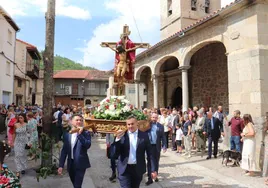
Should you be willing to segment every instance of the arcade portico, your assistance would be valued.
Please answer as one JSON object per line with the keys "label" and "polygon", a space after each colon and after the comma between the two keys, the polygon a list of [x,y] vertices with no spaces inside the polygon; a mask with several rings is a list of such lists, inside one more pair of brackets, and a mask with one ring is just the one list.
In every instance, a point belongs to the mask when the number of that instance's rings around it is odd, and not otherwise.
{"label": "arcade portico", "polygon": [[[243,114],[250,113],[254,118],[257,134],[257,149],[259,154],[261,149],[261,142],[263,139],[262,129],[265,121],[265,114],[268,110],[268,75],[266,72],[268,69],[267,59],[268,61],[268,19],[267,15],[268,9],[268,1],[262,0],[249,1],[247,0],[238,0],[228,6],[218,10],[211,10],[210,13],[194,22],[190,23],[188,27],[175,29],[169,33],[170,37],[162,37],[162,41],[156,44],[136,57],[135,72],[134,76],[138,83],[145,83],[148,93],[148,103],[147,107],[162,107],[170,105],[174,106],[178,106],[182,105],[183,111],[187,110],[189,106],[212,106],[223,105],[224,109],[231,114],[234,110],[239,109]],[[162,29],[164,20],[168,18],[165,13],[161,12]],[[180,8],[181,14],[190,7],[186,6]],[[173,22],[171,21],[165,26],[170,28]],[[173,18],[174,23],[177,21]],[[177,20],[181,18],[178,16]]]}

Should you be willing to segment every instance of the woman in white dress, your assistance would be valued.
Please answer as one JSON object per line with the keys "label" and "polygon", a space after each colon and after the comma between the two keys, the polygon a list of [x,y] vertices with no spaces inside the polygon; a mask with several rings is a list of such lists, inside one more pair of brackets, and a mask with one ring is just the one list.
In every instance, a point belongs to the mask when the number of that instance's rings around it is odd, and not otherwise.
{"label": "woman in white dress", "polygon": [[245,114],[243,117],[245,127],[244,128],[242,134],[241,132],[241,137],[242,137],[241,141],[243,141],[242,159],[241,168],[246,171],[246,175],[250,176],[254,175],[254,172],[259,170],[257,170],[257,169],[255,157],[255,144],[256,146],[255,139],[255,132],[254,130],[252,118],[250,114]]}

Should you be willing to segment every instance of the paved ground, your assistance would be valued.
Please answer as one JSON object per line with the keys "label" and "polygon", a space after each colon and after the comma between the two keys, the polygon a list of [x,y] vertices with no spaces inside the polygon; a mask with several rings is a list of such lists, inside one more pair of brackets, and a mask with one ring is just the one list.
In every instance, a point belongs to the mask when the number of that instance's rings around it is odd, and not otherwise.
{"label": "paved ground", "polygon": [[[207,187],[216,188],[260,188],[264,187],[264,178],[259,176],[253,177],[249,177],[245,176],[239,167],[222,167],[220,158],[207,161],[206,159],[199,156],[195,156],[189,159],[182,157],[171,151],[167,151],[167,153],[161,155],[159,176],[160,182],[153,184],[147,188],[209,188]],[[84,182],[83,187],[88,188],[118,188],[119,186],[118,182],[114,183],[110,183],[108,179],[111,174],[111,171],[109,167],[109,161],[105,155],[105,139],[102,139],[94,137],[92,146],[89,151],[89,155],[92,167],[87,170]],[[55,187],[60,188],[62,187],[71,188],[72,186],[66,172],[61,178],[60,176],[50,177],[46,180],[42,180],[38,183],[35,178],[35,173],[32,168],[39,164],[32,161],[29,164],[30,170],[20,179],[23,187],[28,188],[32,187],[49,188]],[[12,170],[15,170],[15,166],[13,161],[13,157],[7,157],[6,162]],[[146,187],[144,185],[147,179],[145,175],[141,186],[142,188]]]}
{"label": "paved ground", "polygon": [[[205,187],[226,188],[231,188],[235,187],[240,188],[259,188],[264,187],[264,178],[258,176],[254,177],[250,177],[243,175],[243,171],[238,167],[223,167],[221,164],[221,158],[209,160],[208,161],[200,156],[195,156],[190,159],[184,158],[169,150],[169,151],[161,156],[160,165],[160,169],[159,174],[160,182],[152,184],[149,188],[201,188]],[[95,139],[94,144],[91,149],[90,156],[92,163],[92,167],[89,172],[94,184],[98,188],[115,188],[119,187],[119,183],[110,183],[108,179],[112,171],[109,168],[109,163],[105,156],[105,139]],[[142,184],[141,182],[141,187],[148,187],[144,185],[147,179],[145,175]]]}

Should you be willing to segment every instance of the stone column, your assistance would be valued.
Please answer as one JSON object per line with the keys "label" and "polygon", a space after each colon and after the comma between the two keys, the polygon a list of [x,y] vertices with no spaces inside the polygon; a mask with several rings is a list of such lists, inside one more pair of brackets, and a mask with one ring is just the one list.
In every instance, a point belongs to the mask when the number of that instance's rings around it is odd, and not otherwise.
{"label": "stone column", "polygon": [[154,108],[158,108],[158,75],[154,74],[152,76],[153,81],[153,85],[154,97]]}
{"label": "stone column", "polygon": [[182,95],[183,99],[182,110],[183,112],[188,110],[189,104],[189,94],[188,77],[188,69],[191,67],[189,66],[182,66],[178,68],[182,71]]}
{"label": "stone column", "polygon": [[114,88],[114,78],[115,77],[111,76],[109,78],[109,88],[107,90],[107,97],[109,97],[113,95],[115,95]]}
{"label": "stone column", "polygon": [[140,100],[139,87],[140,81],[139,80],[135,80],[135,94],[136,108],[138,108],[139,110],[140,106]]}

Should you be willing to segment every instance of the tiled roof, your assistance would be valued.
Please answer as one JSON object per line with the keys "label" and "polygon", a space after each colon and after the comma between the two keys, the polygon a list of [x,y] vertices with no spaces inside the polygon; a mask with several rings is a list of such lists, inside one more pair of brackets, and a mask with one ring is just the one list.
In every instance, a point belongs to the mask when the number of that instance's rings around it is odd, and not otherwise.
{"label": "tiled roof", "polygon": [[69,79],[67,78],[72,79],[86,79],[87,75],[88,77],[89,71],[90,70],[63,70],[61,71],[60,71],[54,74],[53,78],[56,79]]}
{"label": "tiled roof", "polygon": [[31,44],[26,42],[19,39],[16,39],[16,41],[20,42],[28,46],[28,47],[35,48],[37,47]]}
{"label": "tiled roof", "polygon": [[109,71],[91,70],[63,70],[55,73],[53,77],[55,79],[78,79],[95,80],[107,80],[108,82],[109,76],[110,76]]}
{"label": "tiled roof", "polygon": [[31,44],[26,42],[19,39],[17,39],[15,40],[26,45],[28,47],[26,47],[28,51],[32,51],[36,52],[35,58],[36,56],[37,55],[39,59],[42,59],[40,54],[36,46],[35,46]]}
{"label": "tiled roof", "polygon": [[89,70],[89,73],[87,77],[85,78],[88,80],[108,80],[110,75],[111,75],[111,72],[109,71],[105,71],[93,70]]}
{"label": "tiled roof", "polygon": [[1,13],[6,20],[15,30],[16,31],[20,30],[20,29],[13,19],[11,17],[4,9],[1,5],[0,8],[0,15]]}
{"label": "tiled roof", "polygon": [[235,1],[229,4],[222,8],[215,11],[207,16],[202,18],[194,23],[186,27],[179,31],[167,38],[157,43],[148,49],[144,51],[139,54],[138,54],[136,58],[140,57],[144,54],[151,51],[161,45],[167,42],[168,42],[174,38],[179,36],[183,36],[183,35],[185,32],[190,30],[197,26],[198,26],[219,15],[219,13],[220,13],[226,9],[233,6],[234,5],[240,2],[244,1],[246,0],[235,0]]}

